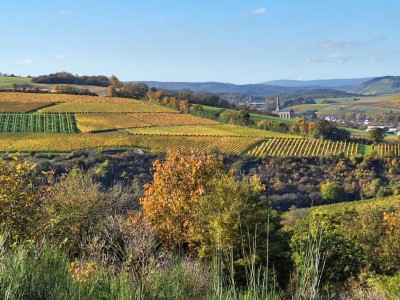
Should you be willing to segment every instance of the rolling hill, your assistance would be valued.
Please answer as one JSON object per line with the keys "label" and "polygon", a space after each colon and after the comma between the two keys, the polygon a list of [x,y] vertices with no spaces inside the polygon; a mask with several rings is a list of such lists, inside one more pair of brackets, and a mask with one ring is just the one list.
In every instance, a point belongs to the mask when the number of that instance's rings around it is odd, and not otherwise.
{"label": "rolling hill", "polygon": [[369,80],[354,88],[353,92],[360,94],[369,95],[392,94],[400,92],[400,76],[386,76],[382,77],[379,77]]}

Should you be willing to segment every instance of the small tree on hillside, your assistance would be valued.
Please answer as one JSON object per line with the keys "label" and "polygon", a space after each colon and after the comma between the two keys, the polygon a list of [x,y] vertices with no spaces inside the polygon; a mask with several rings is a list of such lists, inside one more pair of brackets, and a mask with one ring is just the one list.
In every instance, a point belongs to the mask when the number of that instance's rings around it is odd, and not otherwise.
{"label": "small tree on hillside", "polygon": [[386,130],[382,128],[373,128],[373,129],[369,131],[369,137],[372,142],[377,143],[381,143],[384,141]]}

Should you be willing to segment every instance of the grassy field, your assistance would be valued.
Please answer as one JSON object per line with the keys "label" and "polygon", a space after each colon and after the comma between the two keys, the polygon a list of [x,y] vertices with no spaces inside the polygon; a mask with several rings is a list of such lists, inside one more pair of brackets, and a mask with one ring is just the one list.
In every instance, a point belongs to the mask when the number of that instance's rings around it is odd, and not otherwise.
{"label": "grassy field", "polygon": [[295,123],[297,119],[283,119],[278,117],[267,115],[258,114],[254,113],[250,113],[250,116],[256,123],[264,120],[279,123],[284,122],[291,123]]}
{"label": "grassy field", "polygon": [[23,85],[24,84],[31,84],[32,82],[32,78],[18,77],[4,76],[0,76],[0,86],[4,86],[8,85],[19,84]]}

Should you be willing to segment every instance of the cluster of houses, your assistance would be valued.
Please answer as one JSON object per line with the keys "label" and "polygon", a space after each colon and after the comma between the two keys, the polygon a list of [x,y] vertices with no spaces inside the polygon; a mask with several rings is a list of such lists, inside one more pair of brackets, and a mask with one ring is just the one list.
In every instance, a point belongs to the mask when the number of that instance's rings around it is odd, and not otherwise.
{"label": "cluster of houses", "polygon": [[400,137],[400,127],[392,127],[381,125],[371,125],[367,127],[366,131],[370,131],[376,128],[381,128],[385,130],[387,134],[392,134],[399,135]]}
{"label": "cluster of houses", "polygon": [[[369,125],[371,122],[367,119],[363,120],[357,121],[356,125],[366,125],[368,126],[366,130],[367,131],[369,131],[375,128],[381,128],[385,130],[387,134],[392,134],[399,135],[400,137],[400,127],[391,127],[383,125]],[[275,111],[272,111],[271,113],[283,119],[290,119],[295,118],[295,114],[294,111],[290,108],[285,108],[281,109],[280,107],[280,103],[279,96],[277,96],[276,101],[276,107]],[[341,118],[340,118],[336,116],[327,116],[326,115],[325,120],[330,121],[341,121]],[[250,103],[250,105],[260,108],[264,107],[264,103]],[[341,123],[345,123],[344,121]]]}

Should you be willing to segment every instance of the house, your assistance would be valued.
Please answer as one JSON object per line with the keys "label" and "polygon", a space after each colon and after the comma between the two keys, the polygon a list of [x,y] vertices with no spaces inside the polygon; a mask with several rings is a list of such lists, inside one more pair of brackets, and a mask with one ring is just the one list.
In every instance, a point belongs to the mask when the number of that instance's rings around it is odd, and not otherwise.
{"label": "house", "polygon": [[287,108],[281,109],[280,108],[279,96],[277,96],[276,103],[276,110],[271,113],[277,115],[281,118],[286,119],[290,119],[295,117],[295,113],[294,112],[291,108]]}

